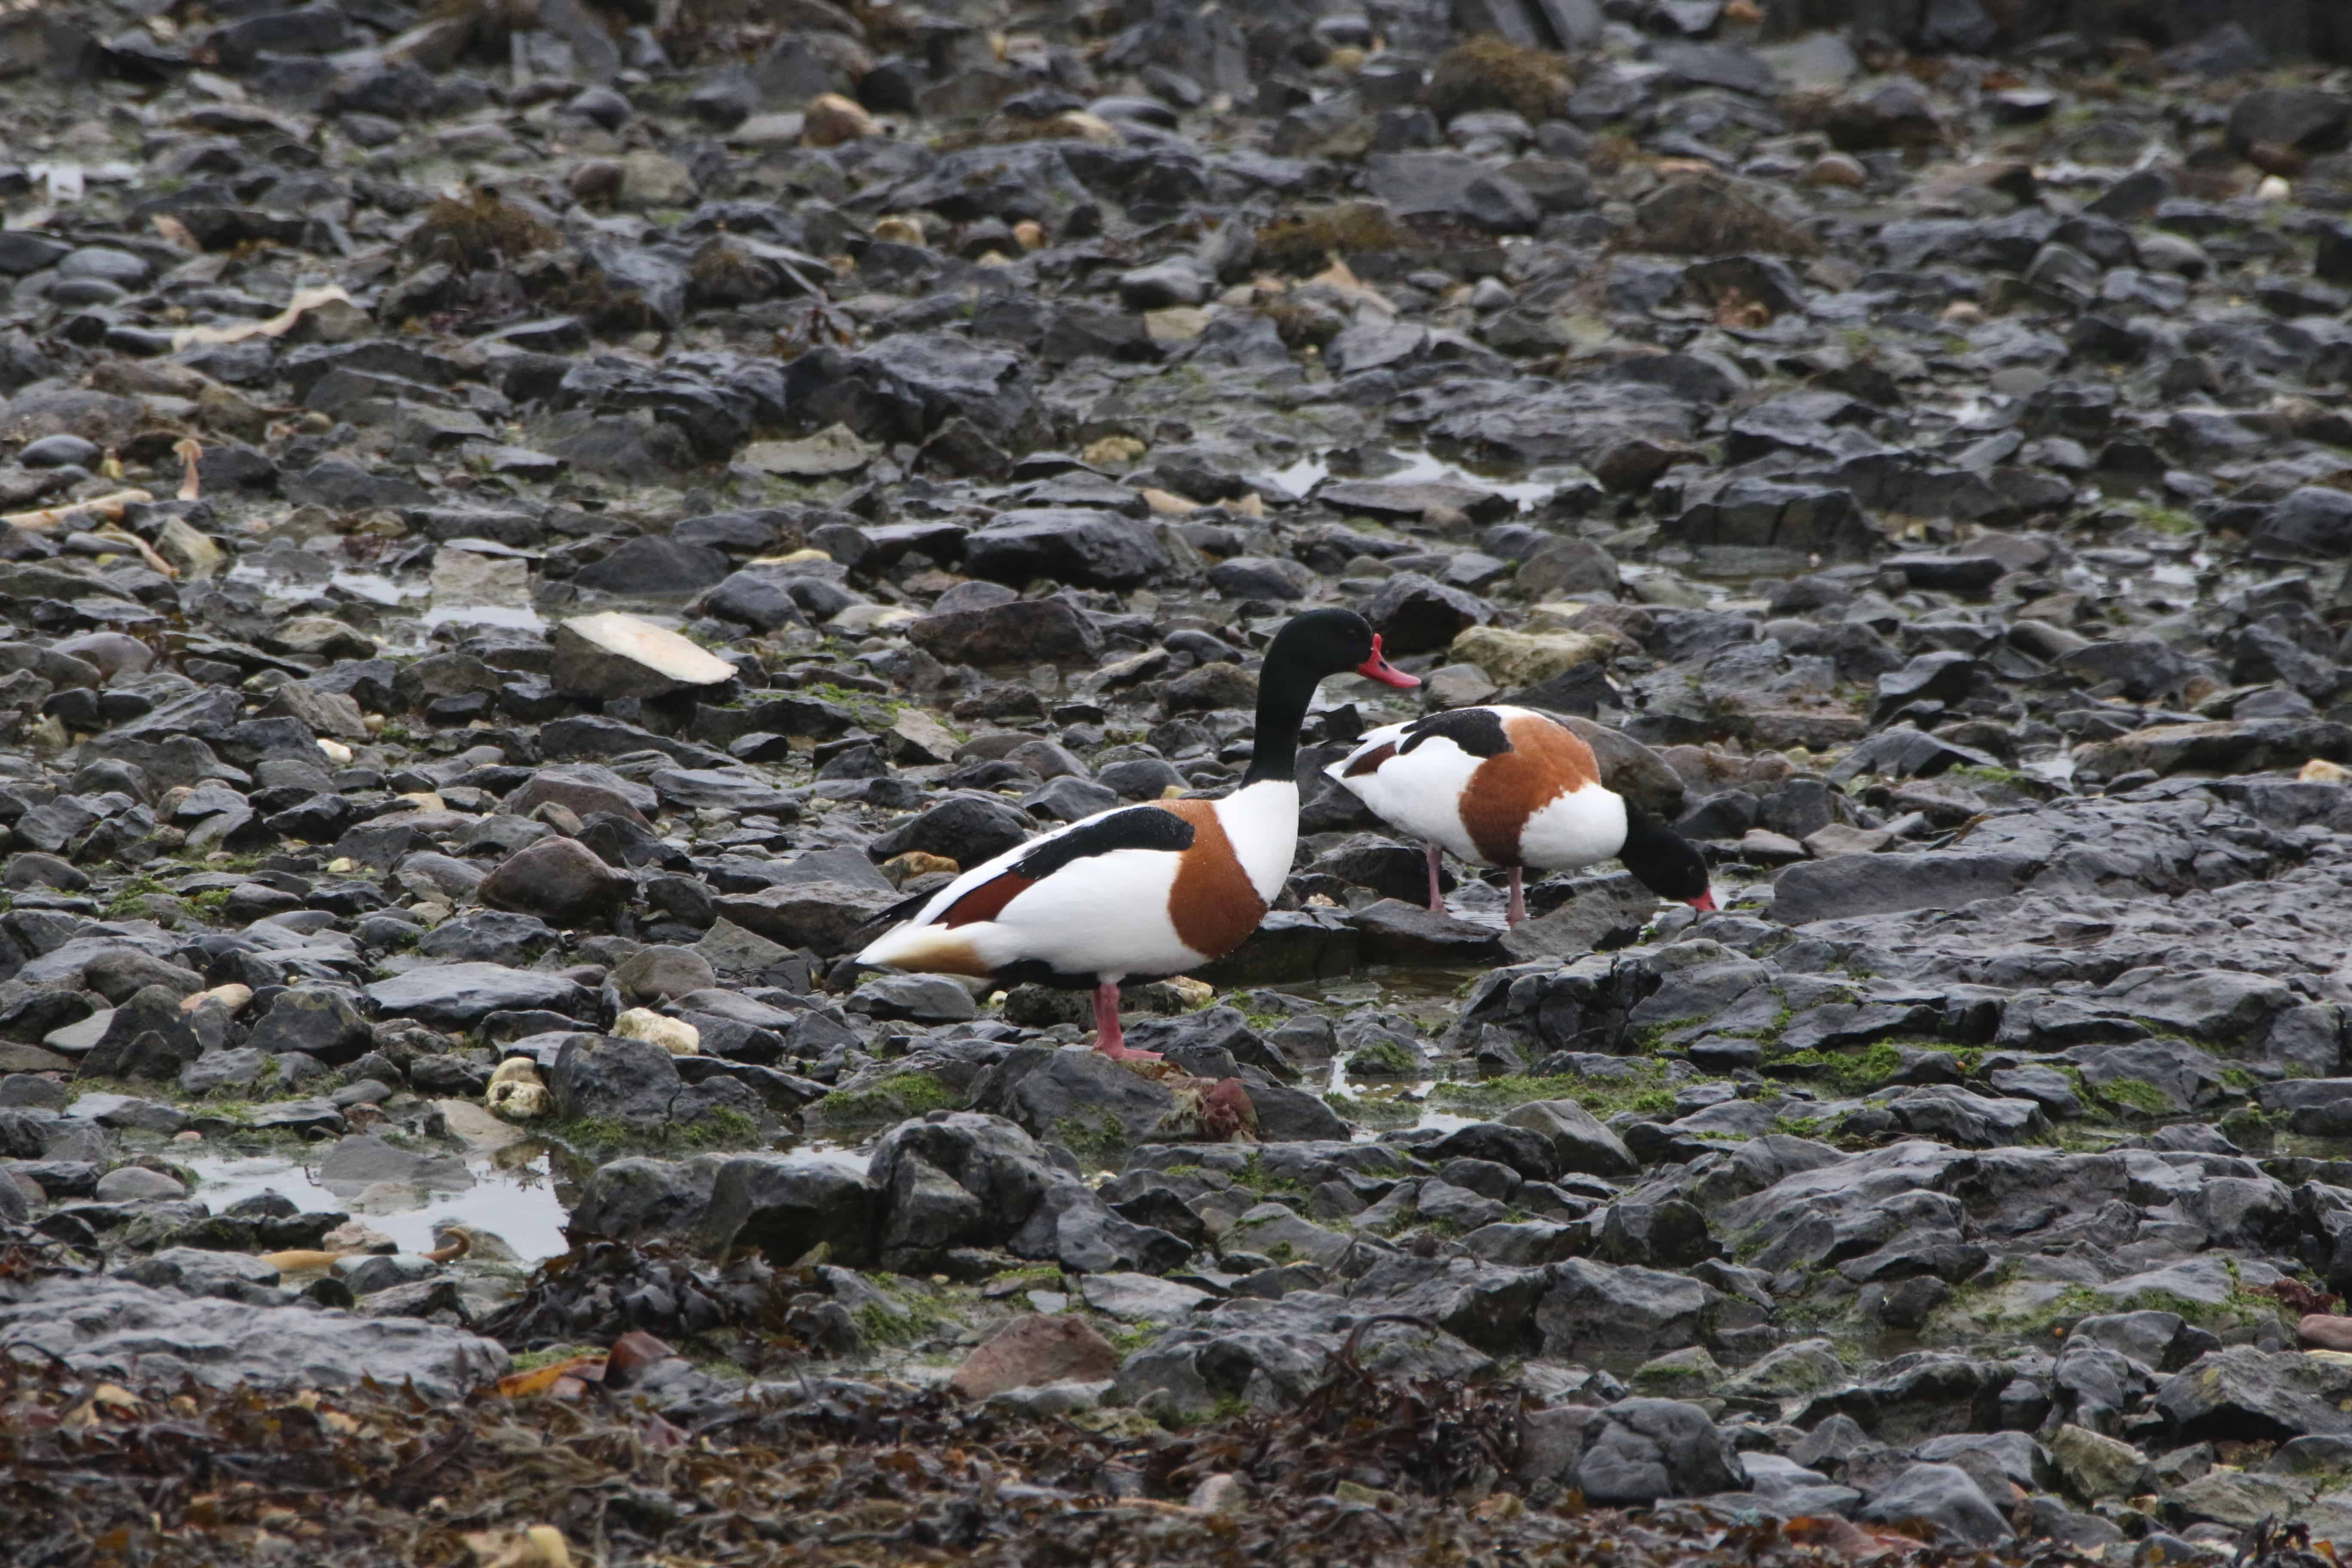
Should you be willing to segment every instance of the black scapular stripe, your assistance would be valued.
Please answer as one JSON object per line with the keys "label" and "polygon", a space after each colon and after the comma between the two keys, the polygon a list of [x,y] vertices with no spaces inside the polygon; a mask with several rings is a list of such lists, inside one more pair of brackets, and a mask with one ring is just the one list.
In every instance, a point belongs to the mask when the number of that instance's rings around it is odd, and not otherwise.
{"label": "black scapular stripe", "polygon": [[906,896],[865,919],[854,930],[858,931],[896,923],[911,918],[940,890],[935,888]]}
{"label": "black scapular stripe", "polygon": [[1464,752],[1485,759],[1513,750],[1501,717],[1491,709],[1475,707],[1443,711],[1416,720],[1406,727],[1400,752],[1409,753],[1423,741],[1437,735],[1453,741]]}
{"label": "black scapular stripe", "polygon": [[1117,810],[1078,825],[1060,836],[1042,843],[1011,865],[1011,871],[1034,880],[1044,879],[1074,862],[1126,848],[1177,852],[1191,848],[1195,837],[1192,826],[1176,814],[1147,805]]}

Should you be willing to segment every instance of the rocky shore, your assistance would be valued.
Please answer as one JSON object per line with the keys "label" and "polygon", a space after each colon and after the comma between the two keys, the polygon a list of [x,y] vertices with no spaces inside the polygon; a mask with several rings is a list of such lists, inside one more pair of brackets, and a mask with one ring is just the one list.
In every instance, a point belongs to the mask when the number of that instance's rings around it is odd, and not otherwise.
{"label": "rocky shore", "polygon": [[[34,1562],[840,1562],[1895,1558],[2315,1563],[2307,1544],[2352,1533],[2352,26],[2332,7],[1593,0],[1119,0],[66,4],[0,14],[0,1514],[36,1521]],[[1243,949],[1194,976],[1128,989],[1129,1040],[1182,1070],[1148,1077],[1090,1053],[1085,995],[863,969],[849,957],[877,914],[1059,821],[1240,781],[1265,645],[1291,614],[1355,607],[1421,689],[1329,680],[1300,738],[1301,849],[1280,903]],[[1501,882],[1453,865],[1444,915],[1423,909],[1423,863],[1319,771],[1377,724],[1499,699],[1560,715],[1592,737],[1609,780],[1706,849],[1720,911],[1665,906],[1613,865],[1530,885],[1531,921],[1506,929]],[[1255,1132],[1207,1142],[1199,1085],[1242,1080]]]}

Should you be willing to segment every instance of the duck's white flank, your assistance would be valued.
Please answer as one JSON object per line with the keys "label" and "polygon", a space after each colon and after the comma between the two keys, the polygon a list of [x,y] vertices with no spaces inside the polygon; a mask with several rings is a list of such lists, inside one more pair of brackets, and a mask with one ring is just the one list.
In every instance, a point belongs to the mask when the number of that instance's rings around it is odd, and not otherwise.
{"label": "duck's white flank", "polygon": [[[1591,864],[1616,855],[1624,844],[1628,826],[1624,801],[1592,776],[1587,750],[1582,768],[1566,764],[1547,773],[1523,747],[1529,735],[1553,742],[1554,722],[1529,710],[1496,707],[1516,750],[1502,759],[1475,755],[1444,733],[1424,733],[1404,751],[1406,724],[1389,726],[1366,733],[1350,754],[1325,770],[1386,822],[1471,864],[1513,864],[1564,870]],[[1517,858],[1506,859],[1490,853],[1500,841],[1517,841]],[[1368,766],[1385,747],[1392,753]],[[1583,743],[1559,731],[1576,748]]]}
{"label": "duck's white flank", "polygon": [[939,924],[963,899],[992,883],[1052,841],[1086,825],[1070,823],[963,873],[930,898],[913,919],[873,942],[858,956],[861,963],[915,970],[983,975],[1019,961],[1043,962],[1059,973],[1106,978],[1180,973],[1222,955],[1254,926],[1282,889],[1294,858],[1298,805],[1297,784],[1283,780],[1260,782],[1214,802],[1166,803],[1196,826],[1192,847],[1181,851],[1124,847],[1076,858],[1013,893],[989,919]]}

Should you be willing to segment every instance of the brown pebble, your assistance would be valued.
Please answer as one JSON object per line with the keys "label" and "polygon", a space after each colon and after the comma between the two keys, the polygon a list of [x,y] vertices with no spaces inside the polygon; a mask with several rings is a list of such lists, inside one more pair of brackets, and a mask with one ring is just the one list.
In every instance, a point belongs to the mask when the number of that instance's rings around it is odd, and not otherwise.
{"label": "brown pebble", "polygon": [[622,170],[617,162],[605,159],[592,159],[576,165],[567,176],[567,187],[574,197],[583,201],[609,200],[619,193],[622,182]]}
{"label": "brown pebble", "polygon": [[2352,1317],[2329,1314],[2311,1314],[2302,1317],[2297,1325],[2297,1341],[2306,1349],[2352,1352]]}

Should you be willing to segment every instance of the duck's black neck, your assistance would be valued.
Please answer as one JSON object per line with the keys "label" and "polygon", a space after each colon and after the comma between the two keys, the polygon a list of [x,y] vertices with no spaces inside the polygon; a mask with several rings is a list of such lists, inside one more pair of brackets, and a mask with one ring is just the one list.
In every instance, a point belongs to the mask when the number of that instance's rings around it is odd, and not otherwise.
{"label": "duck's black neck", "polygon": [[1299,662],[1281,657],[1278,648],[1270,654],[1261,671],[1252,760],[1242,787],[1270,780],[1295,782],[1297,735],[1318,683],[1318,676]]}

